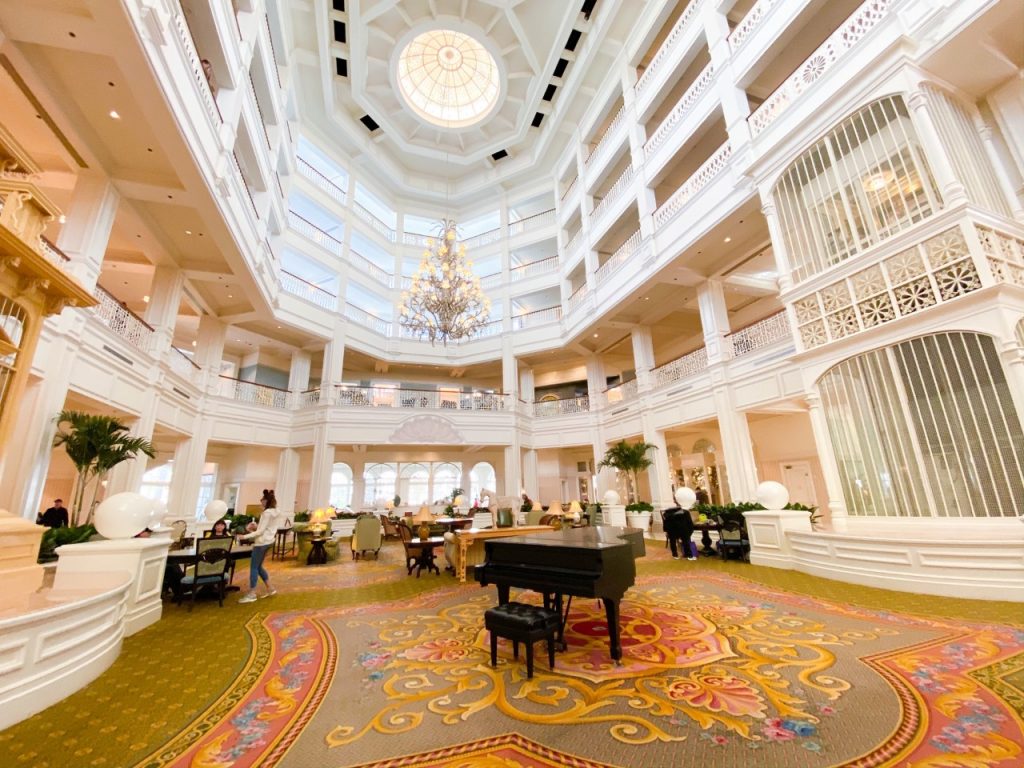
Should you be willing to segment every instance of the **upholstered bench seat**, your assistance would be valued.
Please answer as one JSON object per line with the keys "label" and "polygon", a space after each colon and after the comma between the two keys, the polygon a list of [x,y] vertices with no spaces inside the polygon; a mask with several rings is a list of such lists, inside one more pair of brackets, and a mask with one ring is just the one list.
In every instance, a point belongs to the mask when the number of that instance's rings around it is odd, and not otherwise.
{"label": "upholstered bench seat", "polygon": [[533,678],[533,643],[544,638],[547,642],[550,668],[554,670],[554,640],[559,627],[560,617],[557,611],[516,602],[511,602],[489,609],[485,613],[485,627],[490,633],[491,657],[491,666],[497,666],[497,641],[500,636],[513,641],[513,657],[518,660],[518,642],[525,642],[527,650],[527,678]]}

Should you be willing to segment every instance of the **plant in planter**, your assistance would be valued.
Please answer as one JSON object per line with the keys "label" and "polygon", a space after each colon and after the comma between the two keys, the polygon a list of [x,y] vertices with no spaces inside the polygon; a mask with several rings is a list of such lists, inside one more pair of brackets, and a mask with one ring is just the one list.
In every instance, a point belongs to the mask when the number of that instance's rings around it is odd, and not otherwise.
{"label": "plant in planter", "polygon": [[98,532],[91,524],[76,526],[47,529],[41,540],[38,558],[40,563],[51,562],[57,559],[56,548],[68,544],[74,544],[87,541]]}
{"label": "plant in planter", "polygon": [[[153,459],[156,455],[153,444],[147,439],[130,435],[129,427],[115,417],[92,414],[71,410],[62,410],[56,418],[58,429],[53,442],[54,447],[63,446],[78,473],[72,496],[71,521],[73,526],[91,522],[97,502],[97,495],[100,484],[112,468],[125,461],[134,459],[140,452]],[[85,508],[86,493],[91,484],[92,490],[89,505]]]}
{"label": "plant in planter", "polygon": [[599,469],[609,467],[626,473],[632,487],[628,492],[634,502],[639,502],[639,473],[651,467],[654,461],[647,455],[650,451],[656,449],[656,445],[642,441],[635,443],[621,441],[608,448],[602,460],[598,465]]}

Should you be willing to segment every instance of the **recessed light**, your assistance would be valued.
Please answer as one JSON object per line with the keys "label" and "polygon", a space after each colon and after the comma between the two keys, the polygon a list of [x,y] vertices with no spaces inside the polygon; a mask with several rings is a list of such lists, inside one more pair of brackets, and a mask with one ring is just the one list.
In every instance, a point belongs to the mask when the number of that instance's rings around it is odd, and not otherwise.
{"label": "recessed light", "polygon": [[725,243],[727,243],[731,242],[732,238],[730,237],[725,237],[724,240]]}
{"label": "recessed light", "polygon": [[107,114],[113,119],[118,120],[122,118],[116,110],[112,110]]}
{"label": "recessed light", "polygon": [[599,334],[598,333],[594,333],[593,336],[594,338],[598,338],[599,336]]}
{"label": "recessed light", "polygon": [[59,217],[59,223],[61,224],[65,224],[66,222],[66,215],[62,214]]}
{"label": "recessed light", "polygon": [[150,296],[146,295],[144,295],[142,300],[143,302],[148,304],[150,300]]}
{"label": "recessed light", "polygon": [[187,229],[185,231],[186,236],[187,235],[192,235],[192,231]]}
{"label": "recessed light", "polygon": [[197,341],[193,340],[191,344],[192,344],[193,347],[196,347],[197,345]]}
{"label": "recessed light", "polygon": [[643,297],[644,302],[645,301],[649,301],[650,299],[650,297]]}
{"label": "recessed light", "polygon": [[227,296],[229,299],[234,297],[233,296],[232,294],[228,294]]}

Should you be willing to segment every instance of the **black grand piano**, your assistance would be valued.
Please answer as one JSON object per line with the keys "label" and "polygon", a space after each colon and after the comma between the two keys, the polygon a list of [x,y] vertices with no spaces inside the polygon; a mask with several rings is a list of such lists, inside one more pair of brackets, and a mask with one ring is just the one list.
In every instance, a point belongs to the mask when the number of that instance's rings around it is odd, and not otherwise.
{"label": "black grand piano", "polygon": [[[562,595],[574,596],[600,598],[604,604],[608,625],[611,656],[617,662],[622,656],[619,622],[619,603],[628,588],[635,583],[636,569],[634,559],[646,554],[642,529],[607,526],[568,529],[485,540],[485,562],[475,567],[475,578],[482,586],[497,585],[499,604],[508,603],[511,586],[541,592],[546,603],[562,613]],[[564,650],[564,628],[568,606],[559,629],[558,640]]]}

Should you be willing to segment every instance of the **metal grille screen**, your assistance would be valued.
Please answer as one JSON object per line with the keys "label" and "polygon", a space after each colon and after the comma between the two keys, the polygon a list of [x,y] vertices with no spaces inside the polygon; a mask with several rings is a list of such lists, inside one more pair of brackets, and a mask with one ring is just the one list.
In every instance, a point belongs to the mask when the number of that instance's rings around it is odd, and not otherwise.
{"label": "metal grille screen", "polygon": [[896,516],[994,517],[1024,514],[1024,437],[992,337],[968,333],[944,333],[917,338],[846,360],[830,369],[818,382],[850,514]]}

